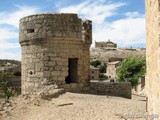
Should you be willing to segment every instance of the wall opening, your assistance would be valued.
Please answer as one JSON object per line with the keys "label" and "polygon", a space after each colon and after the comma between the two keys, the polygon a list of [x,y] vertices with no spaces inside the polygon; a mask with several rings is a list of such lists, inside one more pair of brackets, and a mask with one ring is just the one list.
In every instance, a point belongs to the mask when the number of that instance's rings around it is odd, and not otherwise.
{"label": "wall opening", "polygon": [[78,63],[78,58],[69,58],[68,63],[68,75],[65,80],[66,83],[68,84],[73,83],[77,83],[77,77]]}
{"label": "wall opening", "polygon": [[33,33],[34,31],[34,29],[27,29],[27,33]]}

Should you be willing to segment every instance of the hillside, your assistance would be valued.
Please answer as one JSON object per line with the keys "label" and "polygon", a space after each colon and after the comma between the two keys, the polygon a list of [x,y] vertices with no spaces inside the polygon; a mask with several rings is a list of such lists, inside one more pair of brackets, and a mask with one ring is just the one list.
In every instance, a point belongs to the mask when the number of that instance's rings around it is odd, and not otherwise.
{"label": "hillside", "polygon": [[20,65],[22,63],[19,61],[15,60],[1,59],[0,60],[0,67],[4,67],[8,65]]}
{"label": "hillside", "polygon": [[95,48],[90,48],[90,60],[97,59],[104,62],[108,62],[113,60],[114,62],[117,58],[117,60],[124,59],[130,57],[145,57],[145,52],[146,52],[145,48],[134,48],[136,49],[132,48],[108,48],[104,47],[100,48],[101,47],[97,48],[99,47]]}

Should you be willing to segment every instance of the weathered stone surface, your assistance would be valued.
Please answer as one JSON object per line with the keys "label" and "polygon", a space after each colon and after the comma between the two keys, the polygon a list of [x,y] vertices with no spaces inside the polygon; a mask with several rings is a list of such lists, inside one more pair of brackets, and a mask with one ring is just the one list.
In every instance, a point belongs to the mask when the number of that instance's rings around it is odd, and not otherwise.
{"label": "weathered stone surface", "polygon": [[42,99],[47,99],[48,100],[49,99],[56,98],[65,93],[65,90],[63,89],[49,89],[51,90],[44,91],[40,93],[40,95]]}
{"label": "weathered stone surface", "polygon": [[[66,85],[65,80],[67,76],[71,74],[69,68],[69,59],[77,59],[77,63],[72,63],[77,65],[77,68],[73,68],[71,70],[76,72],[70,76],[77,76],[77,78],[72,80],[71,84],[76,83],[78,87],[75,89],[78,89],[85,86],[88,86],[89,76],[89,60],[90,56],[89,52],[89,48],[92,42],[92,25],[91,21],[87,20],[83,21],[79,18],[78,18],[77,14],[41,14],[37,15],[33,15],[25,17],[20,20],[20,33],[19,35],[20,39],[19,41],[22,47],[22,94],[37,94],[41,91],[45,90],[50,85],[56,85],[60,88]],[[82,67],[84,69],[78,69]],[[82,83],[84,85],[78,85]],[[75,87],[71,87],[72,88],[76,88]]]}
{"label": "weathered stone surface", "polygon": [[147,66],[146,85],[146,90],[148,98],[147,105],[148,103],[148,112],[151,114],[156,115],[154,114],[159,114],[159,118],[157,119],[160,119],[160,106],[159,108],[160,102],[160,64],[160,23],[160,0],[146,0],[146,38],[147,38],[146,43],[146,58]]}

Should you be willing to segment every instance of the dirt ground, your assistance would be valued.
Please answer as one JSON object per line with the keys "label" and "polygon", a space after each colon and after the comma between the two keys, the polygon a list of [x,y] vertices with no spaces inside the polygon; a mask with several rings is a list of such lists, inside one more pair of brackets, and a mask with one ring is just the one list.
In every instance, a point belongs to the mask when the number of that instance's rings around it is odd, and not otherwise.
{"label": "dirt ground", "polygon": [[[0,120],[131,120],[129,119],[138,120],[144,120],[142,119],[136,118],[137,116],[142,117],[142,116],[148,114],[145,112],[146,108],[146,98],[142,96],[140,96],[132,95],[132,99],[128,99],[120,97],[101,95],[84,94],[70,93],[68,92],[56,98],[54,98],[50,100],[30,99],[20,97],[14,98],[11,99],[11,103],[5,106],[4,110],[0,109]],[[2,103],[2,99],[0,102]]]}

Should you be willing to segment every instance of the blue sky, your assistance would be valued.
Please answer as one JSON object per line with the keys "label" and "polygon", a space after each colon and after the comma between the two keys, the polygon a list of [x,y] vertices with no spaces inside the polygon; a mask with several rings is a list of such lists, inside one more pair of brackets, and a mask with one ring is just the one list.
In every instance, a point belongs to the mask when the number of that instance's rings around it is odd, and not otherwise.
{"label": "blue sky", "polygon": [[21,55],[20,46],[18,42],[19,24],[19,19],[25,16],[33,14],[48,12],[76,13],[83,19],[88,19],[92,20],[93,24],[93,42],[92,47],[94,47],[94,41],[106,41],[109,39],[112,41],[117,43],[119,47],[145,47],[145,1],[143,0],[86,0],[5,0],[1,0],[0,11],[0,59],[14,59],[21,60]]}

